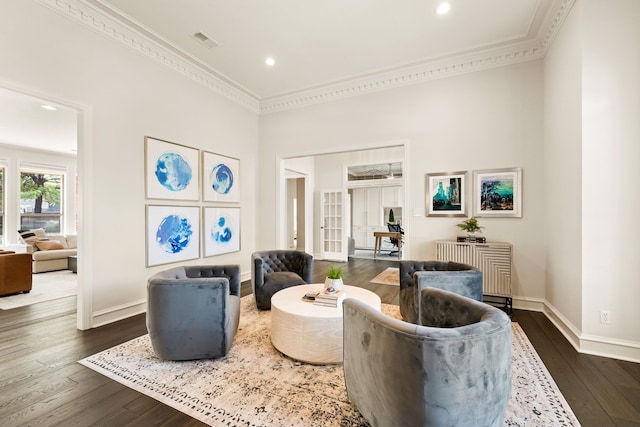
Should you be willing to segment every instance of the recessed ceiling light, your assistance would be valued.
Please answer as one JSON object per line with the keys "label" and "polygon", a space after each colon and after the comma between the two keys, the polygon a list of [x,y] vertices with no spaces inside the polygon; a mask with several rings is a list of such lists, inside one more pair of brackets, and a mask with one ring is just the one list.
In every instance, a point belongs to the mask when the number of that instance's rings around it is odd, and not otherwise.
{"label": "recessed ceiling light", "polygon": [[265,63],[266,65],[271,67],[275,65],[275,59],[271,57],[267,57],[269,58],[266,58]]}
{"label": "recessed ceiling light", "polygon": [[436,13],[439,15],[443,15],[447,14],[450,10],[451,8],[451,4],[448,2],[443,2],[439,4],[436,9]]}
{"label": "recessed ceiling light", "polygon": [[58,109],[57,107],[50,105],[41,105],[41,108],[51,111],[57,111]]}

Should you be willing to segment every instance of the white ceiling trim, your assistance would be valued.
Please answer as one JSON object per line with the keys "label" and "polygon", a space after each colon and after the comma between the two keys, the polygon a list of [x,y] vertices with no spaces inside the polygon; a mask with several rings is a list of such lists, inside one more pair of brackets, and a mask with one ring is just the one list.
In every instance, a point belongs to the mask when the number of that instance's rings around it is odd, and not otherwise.
{"label": "white ceiling trim", "polygon": [[532,46],[508,50],[504,50],[491,54],[469,56],[436,63],[423,64],[391,72],[383,73],[371,77],[355,79],[344,83],[336,84],[261,101],[261,114],[267,114],[361,95],[424,82],[517,63],[541,58],[545,55],[539,48]]}
{"label": "white ceiling trim", "polygon": [[125,24],[107,15],[81,0],[33,0],[82,25],[106,36],[174,70],[252,111],[261,114],[266,114],[298,108],[409,85],[543,58],[576,0],[562,0],[550,11],[540,32],[535,41],[461,55],[444,60],[435,60],[369,76],[352,79],[286,95],[260,100],[229,84],[211,72],[203,69],[194,62],[194,58],[188,57],[176,47],[164,42],[156,41]]}
{"label": "white ceiling trim", "polygon": [[259,100],[232,86],[210,72],[203,70],[191,61],[172,51],[168,48],[118,21],[89,5],[77,0],[33,0],[47,7],[66,17],[123,45],[136,51],[141,54],[174,70],[204,86],[254,112],[259,113]]}
{"label": "white ceiling trim", "polygon": [[432,61],[388,72],[362,78],[356,78],[348,81],[267,99],[260,100],[260,114],[267,114],[361,95],[418,83],[504,66],[537,59],[543,58],[569,12],[576,0],[562,0],[556,4],[556,8],[550,11],[536,40],[532,42],[516,44],[502,48],[492,49],[456,56],[448,60]]}

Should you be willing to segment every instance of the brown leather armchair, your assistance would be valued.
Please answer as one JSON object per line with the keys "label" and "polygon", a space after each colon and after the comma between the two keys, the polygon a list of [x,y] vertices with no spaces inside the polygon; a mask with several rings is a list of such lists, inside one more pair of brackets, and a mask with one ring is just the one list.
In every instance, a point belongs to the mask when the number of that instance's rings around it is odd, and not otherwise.
{"label": "brown leather armchair", "polygon": [[31,272],[32,256],[28,253],[16,253],[9,251],[0,251],[0,296],[19,293],[23,292],[27,293],[31,291],[32,287],[32,276]]}

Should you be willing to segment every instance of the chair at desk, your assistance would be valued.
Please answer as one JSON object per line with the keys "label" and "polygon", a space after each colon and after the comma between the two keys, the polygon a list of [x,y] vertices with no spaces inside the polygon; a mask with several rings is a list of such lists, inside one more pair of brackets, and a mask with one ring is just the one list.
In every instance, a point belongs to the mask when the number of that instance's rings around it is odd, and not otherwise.
{"label": "chair at desk", "polygon": [[[389,232],[392,232],[401,233],[401,235],[404,235],[404,232],[400,224],[395,224],[387,223],[388,228]],[[403,242],[402,237],[400,239],[400,243],[398,238],[391,237],[390,239],[391,245],[392,243],[394,247],[399,248]],[[393,250],[388,254],[391,255],[395,253],[398,253],[398,250]]]}

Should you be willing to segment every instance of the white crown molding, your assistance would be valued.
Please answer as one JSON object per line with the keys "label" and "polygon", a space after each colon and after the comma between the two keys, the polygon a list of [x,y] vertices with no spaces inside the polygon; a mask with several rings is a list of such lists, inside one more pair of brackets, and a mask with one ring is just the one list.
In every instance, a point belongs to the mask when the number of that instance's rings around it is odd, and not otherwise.
{"label": "white crown molding", "polygon": [[330,84],[281,96],[259,100],[258,98],[226,82],[212,72],[205,70],[192,59],[173,51],[169,48],[90,5],[84,0],[33,0],[74,21],[130,48],[176,71],[227,98],[259,114],[268,114],[347,98],[429,81],[543,58],[574,4],[576,0],[557,0],[545,20],[538,37],[533,41],[451,57],[446,59],[431,60],[420,64]]}
{"label": "white crown molding", "polygon": [[274,98],[262,100],[260,110],[261,114],[267,114],[342,99],[429,81],[522,62],[542,58],[542,53],[538,48],[531,46],[510,49],[483,55],[475,54],[444,61],[427,63],[363,78],[358,78],[342,83],[331,85]]}
{"label": "white crown molding", "polygon": [[83,26],[103,35],[157,62],[166,66],[217,93],[222,96],[247,108],[255,113],[259,113],[259,100],[222,80],[213,74],[202,69],[187,59],[171,51],[165,47],[80,0],[34,0],[35,2],[47,7]]}
{"label": "white crown molding", "polygon": [[558,0],[547,16],[536,40],[519,44],[461,55],[446,60],[430,61],[421,64],[371,76],[356,78],[343,82],[281,96],[260,100],[260,114],[266,114],[308,106],[419,83],[523,62],[543,58],[576,0]]}

